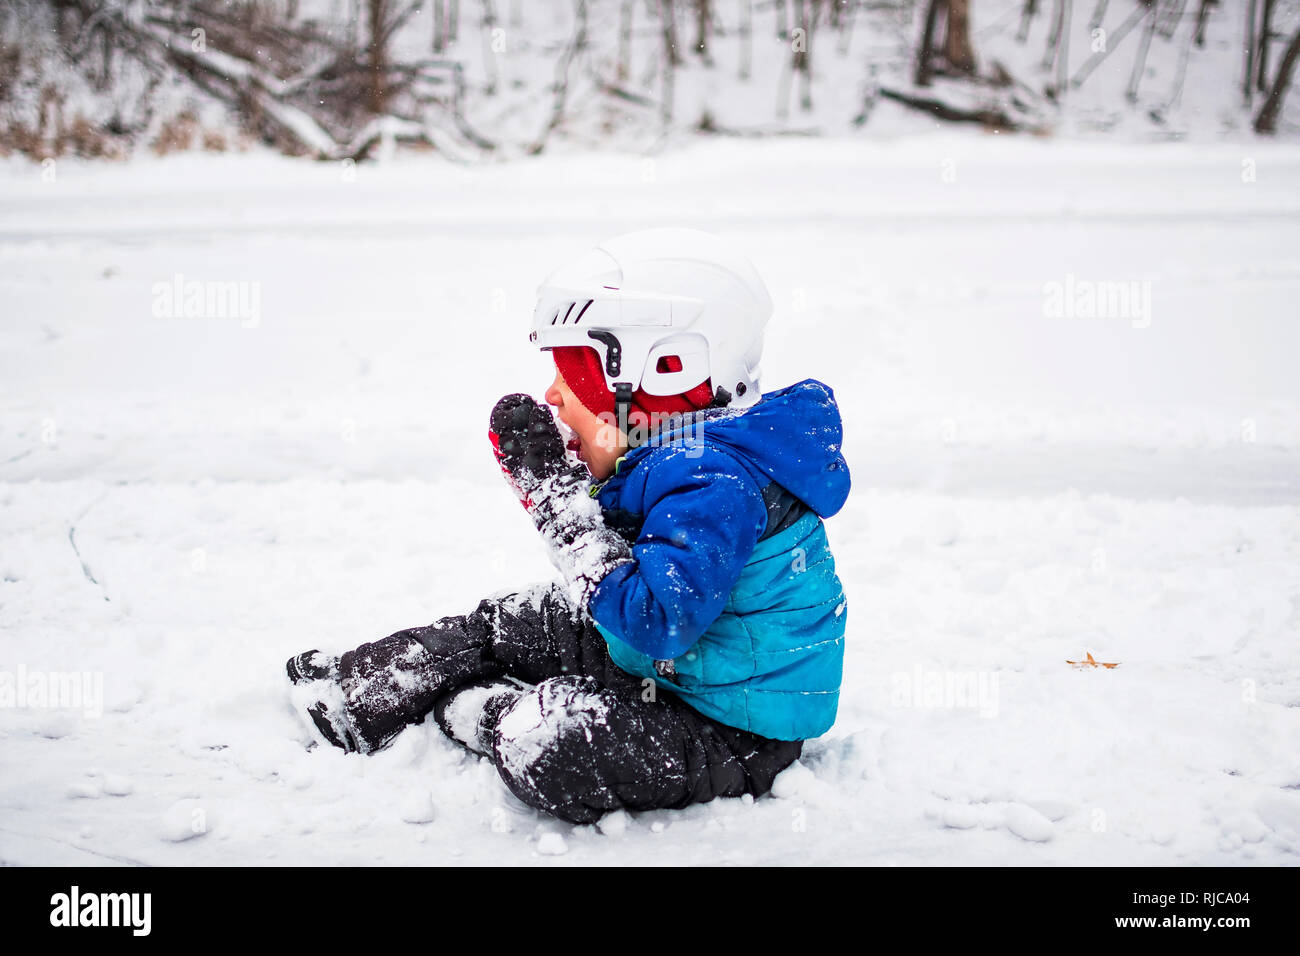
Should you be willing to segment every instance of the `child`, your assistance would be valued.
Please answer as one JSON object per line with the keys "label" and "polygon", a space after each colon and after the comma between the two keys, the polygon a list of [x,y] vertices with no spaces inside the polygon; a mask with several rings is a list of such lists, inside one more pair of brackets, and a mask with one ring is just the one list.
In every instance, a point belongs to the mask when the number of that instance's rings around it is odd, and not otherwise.
{"label": "child", "polygon": [[846,604],[821,521],[841,509],[850,488],[838,411],[830,388],[810,380],[760,396],[757,369],[772,301],[752,264],[714,237],[694,230],[654,229],[616,237],[551,275],[541,288],[530,339],[553,354],[558,374],[545,396],[560,421],[526,394],[505,396],[491,413],[489,436],[499,463],[542,538],[563,581],[482,600],[474,611],[391,635],[336,658],[308,650],[286,664],[297,702],[326,741],[347,751],[369,753],[385,747],[401,730],[431,714],[445,734],[493,762],[506,786],[524,803],[572,823],[592,823],[607,811],[676,808],[722,796],[761,795],[800,754],[803,740],[823,734],[834,723],[841,677]]}

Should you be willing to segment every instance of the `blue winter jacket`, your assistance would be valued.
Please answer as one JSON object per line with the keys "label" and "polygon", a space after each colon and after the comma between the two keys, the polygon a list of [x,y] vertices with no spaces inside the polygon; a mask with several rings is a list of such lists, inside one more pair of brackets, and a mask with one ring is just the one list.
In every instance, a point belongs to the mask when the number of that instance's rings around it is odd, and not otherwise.
{"label": "blue winter jacket", "polygon": [[792,741],[824,734],[834,723],[842,672],[846,603],[821,520],[841,510],[850,489],[850,473],[841,452],[842,424],[831,388],[809,379],[763,396],[760,402],[745,410],[710,410],[702,420],[662,433],[621,459],[615,473],[595,491],[607,522],[633,540],[634,561],[617,567],[596,588],[588,608],[606,640],[613,660],[626,671],[653,680],[714,720],[767,737]]}

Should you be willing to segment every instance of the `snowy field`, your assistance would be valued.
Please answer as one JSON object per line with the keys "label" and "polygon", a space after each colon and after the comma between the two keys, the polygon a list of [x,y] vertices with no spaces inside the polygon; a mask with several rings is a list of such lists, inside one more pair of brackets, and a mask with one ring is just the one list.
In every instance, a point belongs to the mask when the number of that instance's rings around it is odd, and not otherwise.
{"label": "snowy field", "polygon": [[[656,158],[599,153],[472,169],[414,157],[354,169],[254,155],[57,166],[52,182],[25,161],[0,165],[0,696],[0,862],[23,864],[474,863],[1297,864],[1300,847],[1300,146],[1073,145],[967,134],[892,141],[701,141]],[[835,388],[856,490],[827,528],[849,599],[849,636],[839,721],[764,798],[608,819],[601,828],[562,826],[514,803],[490,766],[465,755],[429,723],[369,759],[314,749],[288,705],[282,661],[307,647],[336,651],[472,607],[480,596],[551,575],[533,530],[501,479],[484,436],[489,408],[506,391],[544,392],[552,366],[526,342],[534,287],[552,267],[606,235],[675,223],[739,239],[767,279],[778,308],[768,336],[765,388],[815,376]],[[188,315],[167,289],[242,282],[230,315]],[[1133,294],[1106,315],[1085,314],[1099,283],[1121,283]],[[1118,668],[1071,668],[1088,653]]]}

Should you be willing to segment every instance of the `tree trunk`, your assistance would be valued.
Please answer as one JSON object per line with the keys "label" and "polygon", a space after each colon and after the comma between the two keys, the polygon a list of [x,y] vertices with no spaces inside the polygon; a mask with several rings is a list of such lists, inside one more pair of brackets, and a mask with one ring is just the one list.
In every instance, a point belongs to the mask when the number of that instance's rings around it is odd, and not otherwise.
{"label": "tree trunk", "polygon": [[1269,45],[1272,35],[1272,16],[1276,0],[1263,0],[1263,5],[1261,27],[1258,40],[1258,47],[1256,77],[1256,87],[1258,91],[1264,93],[1268,92],[1268,61]]}
{"label": "tree trunk", "polygon": [[675,12],[673,0],[659,0],[659,7],[664,48],[663,59],[664,69],[663,80],[664,84],[661,105],[661,119],[665,127],[671,122],[673,109],[675,69],[680,62],[677,45],[675,22]]}
{"label": "tree trunk", "polygon": [[[969,31],[969,0],[930,0],[926,14],[914,77],[917,86],[928,86],[936,70],[935,59],[939,59],[947,72],[968,75],[976,73],[976,63]],[[941,48],[936,42],[936,35],[941,20],[945,26]]]}
{"label": "tree trunk", "polygon": [[1062,24],[1061,35],[1056,60],[1057,78],[1055,88],[1058,101],[1065,96],[1068,88],[1068,72],[1069,40],[1072,17],[1072,5],[1071,0],[1061,0],[1062,7],[1061,20]]}
{"label": "tree trunk", "polygon": [[697,37],[695,47],[697,54],[707,63],[711,62],[708,45],[708,36],[710,16],[710,0],[696,0],[697,26]]}
{"label": "tree trunk", "polygon": [[[799,28],[801,32],[801,48],[795,51],[792,66],[793,71],[800,75],[801,89],[801,108],[805,113],[812,110],[810,57],[811,33],[814,27],[816,12],[815,6],[816,0],[797,0],[797,13]],[[813,7],[810,14],[809,6]]]}
{"label": "tree trunk", "polygon": [[1252,97],[1252,83],[1255,72],[1255,60],[1257,48],[1256,30],[1257,16],[1257,0],[1249,0],[1246,12],[1245,51],[1246,59],[1242,90],[1245,104],[1250,105]]}
{"label": "tree trunk", "polygon": [[388,0],[368,0],[370,37],[368,62],[370,74],[368,96],[370,113],[377,116],[386,114],[387,96],[387,87],[386,76],[388,65],[384,27],[387,20]]}
{"label": "tree trunk", "polygon": [[616,70],[616,84],[621,85],[628,79],[632,40],[631,35],[635,4],[635,0],[622,0],[620,11],[619,42]]}
{"label": "tree trunk", "polygon": [[434,53],[440,54],[445,51],[447,41],[446,32],[446,0],[433,0],[433,11],[434,25],[432,47]]}
{"label": "tree trunk", "polygon": [[676,17],[674,0],[659,0],[659,5],[665,50],[669,65],[674,67],[681,63],[676,31]]}
{"label": "tree trunk", "polygon": [[1056,0],[1056,2],[1042,62],[1040,67],[1045,71],[1051,68],[1057,59],[1062,42],[1063,24],[1063,0]]}
{"label": "tree trunk", "polygon": [[1264,106],[1256,118],[1254,125],[1255,132],[1262,134],[1271,134],[1275,132],[1278,117],[1297,60],[1300,56],[1300,29],[1293,36],[1284,54],[1271,90]]}
{"label": "tree trunk", "polygon": [[1149,13],[1148,8],[1139,4],[1122,24],[1108,35],[1105,49],[1094,53],[1084,62],[1069,84],[1071,88],[1078,88],[1095,69],[1118,48],[1121,42]]}
{"label": "tree trunk", "polygon": [[1090,30],[1095,30],[1102,26],[1108,6],[1108,0],[1098,0],[1089,23]]}
{"label": "tree trunk", "polygon": [[844,55],[849,52],[854,18],[857,4],[849,5],[848,0],[835,0],[835,8],[838,12],[836,19],[836,27],[840,35],[838,46],[839,54]]}
{"label": "tree trunk", "polygon": [[1218,0],[1201,0],[1197,15],[1194,42],[1198,48],[1203,47],[1205,38],[1205,27],[1208,17],[1210,9]]}
{"label": "tree trunk", "polygon": [[930,0],[925,19],[921,43],[918,51],[914,81],[917,86],[929,86],[932,68],[931,60],[934,54],[934,36],[941,12],[946,9],[946,0]]}
{"label": "tree trunk", "polygon": [[1016,36],[1017,42],[1022,43],[1026,42],[1032,20],[1037,13],[1038,9],[1038,0],[1025,0],[1021,17],[1020,26]]}
{"label": "tree trunk", "polygon": [[753,17],[752,0],[740,0],[741,12],[739,31],[740,53],[739,78],[743,80],[749,79],[751,73],[752,57],[752,21]]}
{"label": "tree trunk", "polygon": [[1157,18],[1157,5],[1154,1],[1148,4],[1147,23],[1141,37],[1140,46],[1135,58],[1126,97],[1130,103],[1136,103],[1141,82],[1152,38],[1155,31]]}
{"label": "tree trunk", "polygon": [[975,58],[970,38],[968,0],[947,0],[947,19],[945,39],[945,56],[950,66],[959,73],[974,74],[976,67]]}
{"label": "tree trunk", "polygon": [[486,76],[486,83],[485,94],[490,95],[496,95],[499,78],[499,71],[497,55],[494,49],[494,35],[498,22],[492,0],[482,0],[482,21],[484,48],[484,68]]}

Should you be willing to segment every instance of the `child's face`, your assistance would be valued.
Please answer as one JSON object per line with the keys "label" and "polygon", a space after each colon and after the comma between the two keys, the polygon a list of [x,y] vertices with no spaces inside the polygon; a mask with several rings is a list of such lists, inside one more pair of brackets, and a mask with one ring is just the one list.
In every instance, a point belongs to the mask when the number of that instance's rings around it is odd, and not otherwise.
{"label": "child's face", "polygon": [[555,378],[545,395],[545,400],[557,409],[558,418],[577,436],[578,447],[574,450],[596,480],[604,480],[613,473],[615,463],[623,451],[623,437],[614,425],[603,421],[579,402],[557,370]]}

